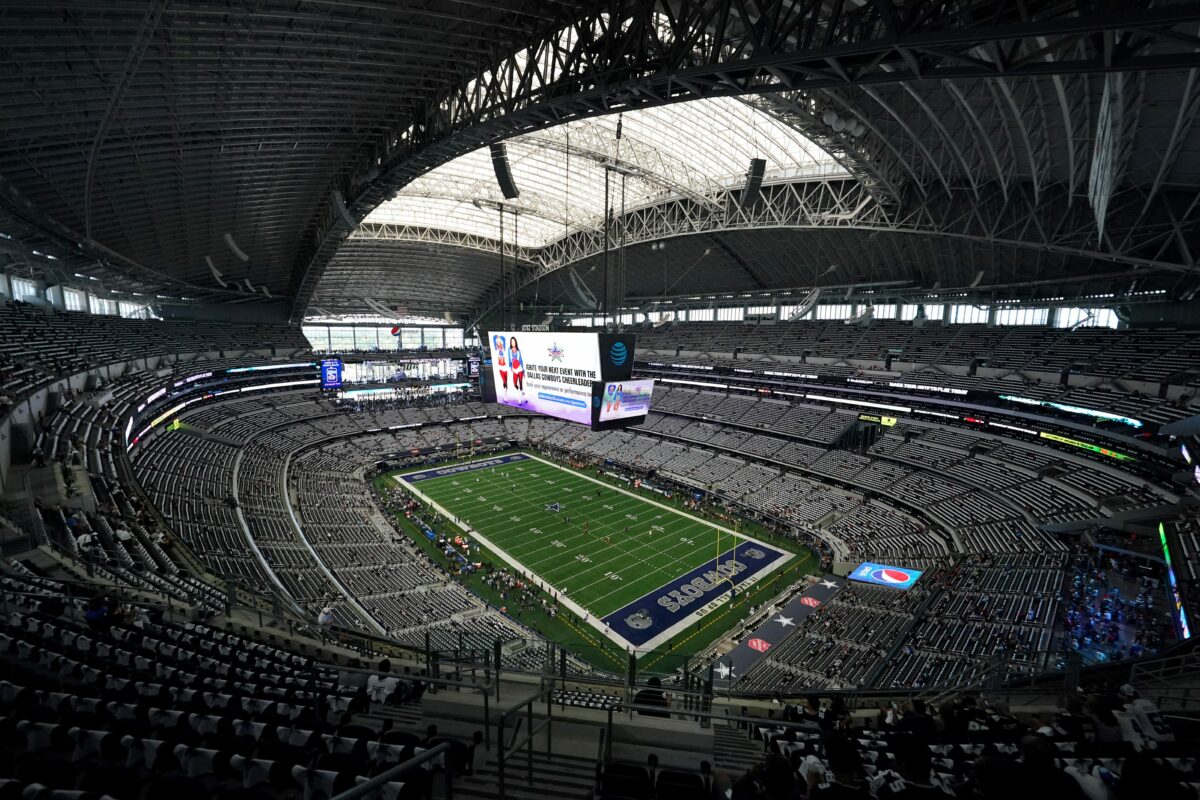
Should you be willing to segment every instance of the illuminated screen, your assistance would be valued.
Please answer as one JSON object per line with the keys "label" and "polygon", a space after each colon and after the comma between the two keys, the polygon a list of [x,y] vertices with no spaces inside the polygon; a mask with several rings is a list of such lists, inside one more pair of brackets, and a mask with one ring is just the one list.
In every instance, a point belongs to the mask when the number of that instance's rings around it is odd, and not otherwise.
{"label": "illuminated screen", "polygon": [[601,381],[626,381],[632,377],[634,336],[620,334],[492,331],[488,335],[491,359],[491,372],[498,403],[587,425],[592,425],[594,384]]}
{"label": "illuminated screen", "polygon": [[321,389],[333,389],[340,388],[342,384],[342,376],[343,364],[341,359],[333,358],[321,360]]}
{"label": "illuminated screen", "polygon": [[1193,458],[1189,450],[1185,444],[1181,444],[1180,449],[1181,453],[1185,460],[1189,464],[1193,464]]}
{"label": "illuminated screen", "polygon": [[618,382],[608,382],[604,384],[599,411],[599,421],[604,422],[645,416],[649,410],[654,383],[653,379]]}
{"label": "illuminated screen", "polygon": [[1173,610],[1182,640],[1190,638],[1190,632],[1187,617],[1177,585],[1175,573],[1173,567],[1164,525],[1160,522],[1158,528],[1166,569]]}
{"label": "illuminated screen", "polygon": [[863,414],[859,414],[859,420],[861,421],[879,424],[884,427],[894,427],[897,422],[897,417]]}
{"label": "illuminated screen", "polygon": [[1034,405],[1051,408],[1068,413],[1088,416],[1093,418],[1118,422],[1137,428],[1143,427],[1143,423],[1139,420],[1127,416],[1051,401],[1046,401],[1017,396],[1001,395],[999,399],[1029,405]]}
{"label": "illuminated screen", "polygon": [[1090,451],[1096,453],[1122,461],[1129,461],[1136,460],[1133,456],[1116,451],[1093,444],[1046,432],[1039,432],[1040,437]]}
{"label": "illuminated screen", "polygon": [[922,571],[870,562],[863,562],[848,576],[851,580],[905,590],[911,588],[921,575]]}

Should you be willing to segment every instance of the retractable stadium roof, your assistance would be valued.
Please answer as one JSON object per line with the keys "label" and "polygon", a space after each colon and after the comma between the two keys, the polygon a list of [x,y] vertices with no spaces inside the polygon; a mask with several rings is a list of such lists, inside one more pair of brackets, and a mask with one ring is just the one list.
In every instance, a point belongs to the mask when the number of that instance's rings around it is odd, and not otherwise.
{"label": "retractable stadium roof", "polygon": [[[568,302],[555,276],[570,267],[584,284],[597,280],[606,169],[627,266],[624,290],[629,296],[878,282],[921,289],[969,286],[1046,297],[1158,287],[1183,297],[1200,287],[1194,256],[1200,165],[1195,117],[1200,104],[1200,11],[1195,3],[989,2],[763,2],[735,0],[628,0],[624,2],[243,2],[75,0],[52,6],[15,0],[0,6],[0,231],[0,261],[9,269],[62,283],[96,276],[101,284],[209,303],[281,298],[297,321],[312,304],[335,313],[364,312],[363,298],[417,310],[476,315],[497,302],[501,217],[512,272],[509,297]],[[503,213],[486,146],[505,140],[519,195]],[[768,162],[762,195],[749,207],[738,201],[751,158]]]}

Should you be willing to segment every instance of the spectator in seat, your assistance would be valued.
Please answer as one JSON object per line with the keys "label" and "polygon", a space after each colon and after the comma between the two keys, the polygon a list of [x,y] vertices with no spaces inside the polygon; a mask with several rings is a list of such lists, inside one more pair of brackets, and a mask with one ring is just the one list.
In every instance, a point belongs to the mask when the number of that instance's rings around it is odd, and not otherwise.
{"label": "spectator in seat", "polygon": [[766,761],[753,767],[734,782],[726,794],[717,796],[727,797],[733,800],[797,800],[803,796],[801,787],[797,784],[795,776],[786,759],[776,754],[772,754],[767,757]]}
{"label": "spectator in seat", "polygon": [[955,796],[954,792],[932,771],[932,758],[928,743],[913,736],[898,736],[891,742],[890,748],[895,757],[896,771],[886,770],[876,775],[871,782],[877,800],[937,800]]}
{"label": "spectator in seat", "polygon": [[1019,745],[1021,756],[1020,780],[1023,786],[1039,795],[1060,800],[1088,800],[1078,781],[1058,768],[1056,761],[1058,751],[1050,740],[1044,736],[1036,734],[1030,734],[1021,738]]}
{"label": "spectator in seat", "polygon": [[910,733],[917,740],[925,744],[931,743],[936,740],[937,728],[935,720],[928,713],[925,701],[916,697],[911,702],[896,726],[898,730]]}
{"label": "spectator in seat", "polygon": [[102,593],[90,599],[84,612],[84,618],[90,627],[99,630],[107,631],[111,626],[112,622],[108,600]]}
{"label": "spectator in seat", "polygon": [[854,743],[843,734],[834,733],[823,736],[824,764],[813,756],[808,756],[799,768],[808,783],[810,800],[870,800],[871,795],[867,788],[860,754]]}
{"label": "spectator in seat", "polygon": [[651,677],[647,683],[647,688],[640,690],[636,695],[634,701],[636,705],[656,706],[656,709],[645,709],[637,711],[640,715],[666,718],[670,717],[669,707],[670,703],[668,698],[661,688],[661,680],[657,677]]}

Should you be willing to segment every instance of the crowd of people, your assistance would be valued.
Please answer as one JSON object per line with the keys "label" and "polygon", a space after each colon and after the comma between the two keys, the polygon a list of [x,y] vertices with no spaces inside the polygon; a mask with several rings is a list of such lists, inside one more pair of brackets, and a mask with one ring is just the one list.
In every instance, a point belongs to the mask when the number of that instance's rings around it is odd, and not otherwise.
{"label": "crowd of people", "polygon": [[1119,660],[1157,653],[1162,645],[1167,623],[1162,611],[1155,608],[1155,599],[1161,596],[1158,579],[1137,570],[1135,559],[1092,548],[1082,548],[1073,555],[1070,567],[1070,584],[1063,620],[1062,649],[1080,652],[1088,659]]}
{"label": "crowd of people", "polygon": [[814,694],[798,705],[785,705],[783,718],[793,724],[788,731],[759,729],[768,754],[764,761],[737,778],[701,767],[707,796],[740,800],[929,800],[951,797],[985,800],[1020,797],[1045,797],[1060,800],[1124,800],[1135,797],[1196,798],[1194,759],[1175,758],[1174,736],[1155,706],[1126,684],[1115,691],[1107,690],[1072,698],[1059,713],[1030,716],[1023,720],[966,694],[934,711],[920,699],[881,710],[874,730],[851,729],[851,717],[836,696],[827,704]]}

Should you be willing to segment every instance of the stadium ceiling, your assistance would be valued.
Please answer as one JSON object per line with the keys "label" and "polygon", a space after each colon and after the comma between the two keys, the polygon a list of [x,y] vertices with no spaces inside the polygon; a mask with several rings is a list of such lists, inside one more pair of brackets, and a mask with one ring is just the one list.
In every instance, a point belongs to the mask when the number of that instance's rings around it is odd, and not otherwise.
{"label": "stadium ceiling", "polygon": [[[103,275],[103,281],[217,301],[267,294],[287,297],[298,320],[310,305],[362,313],[363,297],[416,309],[479,315],[503,297],[542,301],[569,266],[587,284],[603,244],[595,178],[606,159],[637,197],[616,225],[628,244],[625,292],[628,296],[860,283],[928,287],[1006,286],[1038,280],[1053,293],[1065,286],[1157,286],[1181,296],[1200,285],[1195,252],[1200,151],[1200,10],[1196,3],[988,2],[821,0],[634,0],[602,2],[294,2],[75,0],[54,7],[16,0],[0,5],[0,230],[15,237],[0,249],[10,268],[34,273]],[[482,147],[509,139],[521,202],[509,285],[498,285],[498,237],[486,212],[496,193]],[[769,177],[760,200],[748,209],[737,202],[744,159],[767,157]],[[555,192],[569,153],[578,190],[569,205]],[[628,146],[617,156],[613,113],[628,120]],[[695,114],[676,104],[693,99],[721,111]],[[56,255],[48,265],[21,248]]]}

